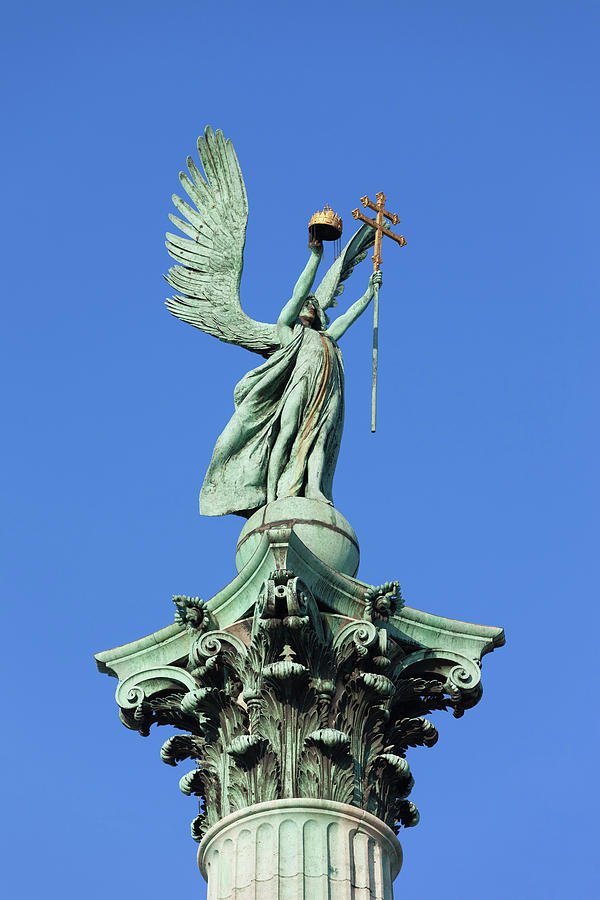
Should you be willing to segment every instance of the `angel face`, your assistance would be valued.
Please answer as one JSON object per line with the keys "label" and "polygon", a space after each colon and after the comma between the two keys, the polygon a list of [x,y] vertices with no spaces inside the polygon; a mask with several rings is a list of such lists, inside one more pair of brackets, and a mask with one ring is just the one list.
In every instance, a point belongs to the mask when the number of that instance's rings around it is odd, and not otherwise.
{"label": "angel face", "polygon": [[314,328],[317,318],[317,314],[314,306],[309,300],[301,310],[299,318],[302,324],[306,327]]}
{"label": "angel face", "polygon": [[309,294],[300,312],[299,317],[300,322],[305,326],[317,330],[326,331],[328,324],[328,320],[325,314],[321,309],[319,304],[316,298],[313,294]]}

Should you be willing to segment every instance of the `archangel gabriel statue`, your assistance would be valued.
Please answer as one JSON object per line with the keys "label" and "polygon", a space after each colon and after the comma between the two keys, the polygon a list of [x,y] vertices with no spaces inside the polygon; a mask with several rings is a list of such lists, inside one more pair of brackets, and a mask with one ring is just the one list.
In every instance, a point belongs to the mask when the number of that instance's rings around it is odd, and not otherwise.
{"label": "archangel gabriel statue", "polygon": [[167,234],[166,247],[178,264],[170,269],[165,279],[178,293],[166,302],[170,313],[223,341],[236,344],[266,357],[266,361],[243,377],[234,390],[235,411],[218,440],[200,494],[200,512],[206,515],[238,514],[247,517],[273,499],[302,496],[332,504],[332,481],[340,444],[344,415],[344,369],[338,341],[367,307],[382,279],[379,272],[372,273],[365,294],[330,324],[325,310],[335,306],[346,280],[374,242],[374,230],[364,224],[349,241],[313,293],[312,289],[324,247],[313,233],[309,241],[309,259],[277,321],[273,325],[254,321],[242,311],[239,294],[248,211],[246,191],[235,149],[222,133],[208,128],[197,143],[205,178],[189,156],[187,162],[190,176],[181,172],[180,180],[195,208],[174,194],[173,202],[186,221],[172,214],[169,218],[188,238]]}

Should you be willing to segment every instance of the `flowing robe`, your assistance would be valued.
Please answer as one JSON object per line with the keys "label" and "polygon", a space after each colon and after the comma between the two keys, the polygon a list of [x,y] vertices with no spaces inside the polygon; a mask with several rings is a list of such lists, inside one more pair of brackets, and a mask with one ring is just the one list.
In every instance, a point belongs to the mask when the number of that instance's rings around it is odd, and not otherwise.
{"label": "flowing robe", "polygon": [[266,363],[246,374],[234,390],[235,412],[219,438],[200,493],[200,512],[205,515],[221,515],[232,513],[248,516],[267,502],[267,480],[271,450],[278,435],[283,411],[295,419],[295,434],[287,462],[277,484],[277,497],[303,496],[306,490],[308,465],[321,468],[322,473],[318,489],[331,501],[332,481],[342,435],[344,412],[344,373],[341,353],[335,341],[322,332],[297,324],[294,328],[291,342],[275,352]]}

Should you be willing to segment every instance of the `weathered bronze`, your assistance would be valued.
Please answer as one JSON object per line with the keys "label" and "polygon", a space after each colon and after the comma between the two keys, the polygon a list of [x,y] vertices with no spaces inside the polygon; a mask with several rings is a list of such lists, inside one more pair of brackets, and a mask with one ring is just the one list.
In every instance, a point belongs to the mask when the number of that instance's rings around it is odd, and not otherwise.
{"label": "weathered bronze", "polygon": [[[217,442],[200,495],[200,511],[206,515],[238,514],[247,517],[266,503],[288,497],[302,496],[333,504],[332,484],[342,433],[344,413],[344,373],[339,340],[369,304],[382,280],[378,271],[370,277],[365,293],[342,315],[330,324],[325,310],[334,307],[348,277],[378,238],[369,225],[362,226],[332,265],[313,294],[312,289],[323,252],[321,238],[312,237],[309,259],[275,325],[255,322],[242,311],[239,293],[248,209],[245,187],[233,144],[220,133],[208,129],[197,142],[206,180],[190,157],[187,161],[189,176],[181,172],[180,180],[195,208],[175,195],[172,201],[185,218],[169,217],[188,238],[167,234],[167,250],[179,264],[168,271],[167,282],[179,292],[167,301],[169,312],[225,342],[234,343],[267,357],[267,361],[244,377],[234,389],[235,412]],[[342,220],[328,208],[311,219],[313,226],[330,228],[339,236]]]}
{"label": "weathered bronze", "polygon": [[[458,718],[481,700],[481,657],[505,643],[502,629],[451,620],[406,607],[397,580],[369,586],[346,572],[355,568],[350,555],[340,556],[341,544],[326,517],[337,515],[338,529],[353,538],[354,532],[339,514],[324,504],[299,497],[276,503],[263,528],[253,529],[256,542],[249,554],[240,540],[240,573],[206,603],[197,596],[174,596],[176,623],[129,644],[96,655],[99,670],[118,677],[117,700],[123,725],[146,737],[153,724],[174,726],[180,731],[166,740],[160,756],[170,766],[189,759],[193,767],[179,780],[182,793],[200,798],[200,806],[190,829],[199,845],[199,865],[209,881],[209,897],[230,898],[251,882],[266,900],[289,896],[356,898],[360,887],[375,900],[391,900],[391,883],[399,868],[402,853],[395,837],[364,836],[364,817],[375,816],[384,830],[416,826],[420,814],[409,797],[414,783],[406,756],[414,747],[431,747],[438,739],[437,729],[427,718],[430,712],[449,710]],[[324,810],[331,812],[330,831],[354,810],[353,829],[370,848],[363,871],[353,866],[359,847],[349,841],[336,850],[310,822]],[[214,841],[221,827],[233,828],[230,844],[213,857]],[[253,814],[268,815],[261,834],[246,832]],[[317,860],[328,853],[341,871],[321,870]],[[252,866],[268,838],[269,858],[255,871]],[[306,829],[314,842],[313,853],[304,853]]]}
{"label": "weathered bronze", "polygon": [[[323,249],[317,232],[310,235],[310,257],[275,325],[255,322],[242,311],[239,295],[247,212],[245,188],[232,143],[208,129],[198,143],[206,181],[190,158],[181,180],[194,206],[174,196],[175,205],[185,218],[170,217],[188,238],[168,234],[166,247],[179,264],[168,271],[167,281],[179,292],[166,303],[172,314],[210,334],[263,355],[267,361],[247,374],[234,389],[234,414],[217,442],[200,497],[200,510],[212,516],[233,512],[249,517],[237,541],[235,578],[225,572],[224,587],[206,601],[197,596],[175,595],[175,623],[95,657],[100,671],[118,678],[116,698],[122,724],[145,737],[153,724],[174,726],[180,732],[167,738],[160,756],[171,767],[188,758],[193,766],[179,781],[182,793],[200,798],[191,834],[199,843],[198,860],[211,900],[260,896],[264,900],[293,897],[388,900],[403,858],[397,831],[418,824],[419,813],[409,797],[414,783],[406,756],[414,747],[435,745],[438,735],[428,713],[450,709],[457,718],[480,701],[482,657],[504,643],[503,629],[456,621],[406,607],[397,580],[370,585],[358,580],[359,543],[353,528],[332,504],[331,485],[342,430],[344,377],[338,341],[380,290],[381,238],[387,234],[402,246],[406,241],[383,225],[384,218],[397,225],[398,216],[384,209],[385,195],[361,203],[378,213],[375,221],[353,211],[364,223],[311,294]],[[330,325],[324,310],[334,306],[346,280],[374,243],[374,269],[364,295]],[[341,228],[341,220],[327,207],[311,225]],[[383,528],[379,509],[374,509],[364,528]],[[374,377],[376,373],[377,317],[375,321]]]}

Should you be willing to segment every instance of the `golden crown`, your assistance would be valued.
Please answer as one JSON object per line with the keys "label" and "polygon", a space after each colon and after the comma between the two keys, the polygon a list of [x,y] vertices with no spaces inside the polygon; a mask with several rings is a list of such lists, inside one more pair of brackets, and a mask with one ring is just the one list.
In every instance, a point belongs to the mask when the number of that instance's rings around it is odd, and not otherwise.
{"label": "golden crown", "polygon": [[334,213],[330,206],[326,205],[322,211],[317,211],[312,217],[309,222],[309,229],[313,229],[317,237],[321,240],[334,240],[340,237],[342,233],[342,220],[337,213]]}

